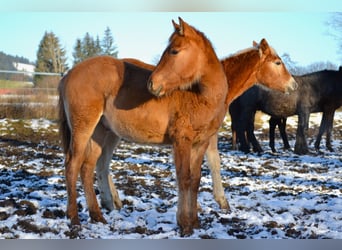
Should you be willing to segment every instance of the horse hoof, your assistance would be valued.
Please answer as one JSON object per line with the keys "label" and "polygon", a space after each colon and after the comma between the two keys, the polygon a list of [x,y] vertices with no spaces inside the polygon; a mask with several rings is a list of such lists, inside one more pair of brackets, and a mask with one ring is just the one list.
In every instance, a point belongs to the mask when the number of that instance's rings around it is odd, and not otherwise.
{"label": "horse hoof", "polygon": [[97,219],[92,218],[92,223],[96,223],[101,222],[103,224],[107,224],[107,221],[102,217],[100,218],[95,218]]}
{"label": "horse hoof", "polygon": [[222,212],[226,214],[230,212],[230,206],[227,200],[226,199],[222,199],[224,200],[221,200],[221,202],[217,202],[220,204],[220,208]]}
{"label": "horse hoof", "polygon": [[187,237],[192,235],[193,233],[193,228],[189,226],[187,226],[183,228],[181,226],[180,231],[180,236],[183,237]]}
{"label": "horse hoof", "polygon": [[107,222],[102,215],[92,215],[90,216],[91,218],[91,222],[94,223],[100,222],[104,224],[107,224]]}
{"label": "horse hoof", "polygon": [[227,207],[221,208],[221,212],[224,214],[228,214],[231,213],[231,209],[229,205]]}
{"label": "horse hoof", "polygon": [[80,221],[78,217],[73,217],[75,218],[70,218],[71,224],[71,226],[80,226],[81,225]]}

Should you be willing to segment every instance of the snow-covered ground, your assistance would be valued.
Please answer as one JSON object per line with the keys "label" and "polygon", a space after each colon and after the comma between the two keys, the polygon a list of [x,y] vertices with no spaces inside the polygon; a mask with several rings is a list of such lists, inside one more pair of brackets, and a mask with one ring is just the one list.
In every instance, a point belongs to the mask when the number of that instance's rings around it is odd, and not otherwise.
{"label": "snow-covered ground", "polygon": [[[67,200],[63,165],[64,156],[57,144],[49,140],[49,134],[57,135],[57,127],[55,123],[47,120],[35,120],[25,121],[2,119],[0,125],[0,238],[70,238],[149,239],[180,238],[176,221],[177,197],[177,187],[175,179],[175,169],[172,162],[171,151],[169,147],[146,146],[123,142],[113,155],[111,170],[124,206],[120,211],[103,212],[108,224],[90,224],[83,190],[80,183],[78,190],[79,195],[78,202],[82,228],[70,228],[65,213]],[[204,161],[199,195],[201,228],[196,230],[190,238],[248,239],[253,238],[325,238],[342,239],[342,113],[338,112],[335,116],[333,143],[335,153],[325,150],[324,139],[321,144],[321,152],[317,153],[313,150],[314,135],[308,139],[311,155],[299,156],[290,151],[281,151],[282,143],[278,138],[276,145],[278,152],[274,154],[268,149],[268,133],[267,116],[262,116],[261,125],[256,133],[265,151],[262,155],[252,153],[246,154],[231,150],[229,124],[220,132],[219,145],[222,164],[221,172],[226,196],[230,203],[232,211],[228,214],[221,212],[212,195],[212,185],[210,171]],[[290,144],[294,145],[296,118],[290,118],[288,129]],[[321,116],[316,114],[311,116],[311,126],[315,132]],[[25,135],[16,139],[19,125],[25,128],[20,131]]]}

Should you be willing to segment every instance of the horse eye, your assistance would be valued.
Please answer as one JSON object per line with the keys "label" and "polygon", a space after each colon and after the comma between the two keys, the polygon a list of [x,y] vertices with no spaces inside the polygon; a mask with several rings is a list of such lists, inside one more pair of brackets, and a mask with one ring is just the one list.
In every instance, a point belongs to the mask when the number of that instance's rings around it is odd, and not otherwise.
{"label": "horse eye", "polygon": [[174,55],[178,54],[179,51],[175,49],[171,49],[170,52],[173,56]]}
{"label": "horse eye", "polygon": [[279,66],[280,65],[283,63],[280,61],[276,61],[275,64]]}

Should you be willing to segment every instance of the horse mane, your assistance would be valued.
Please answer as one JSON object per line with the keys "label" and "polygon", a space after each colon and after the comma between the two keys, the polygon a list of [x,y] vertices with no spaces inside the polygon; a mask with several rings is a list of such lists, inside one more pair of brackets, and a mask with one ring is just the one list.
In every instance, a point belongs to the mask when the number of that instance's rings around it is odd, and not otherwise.
{"label": "horse mane", "polygon": [[[229,55],[223,59],[222,58],[221,62],[224,67],[224,68],[228,66],[231,67],[236,65],[239,66],[243,66],[243,64],[241,64],[241,61],[243,61],[253,53],[254,53],[259,56],[259,49],[255,47],[251,47],[239,51],[233,54]],[[244,66],[248,67],[247,65]]]}

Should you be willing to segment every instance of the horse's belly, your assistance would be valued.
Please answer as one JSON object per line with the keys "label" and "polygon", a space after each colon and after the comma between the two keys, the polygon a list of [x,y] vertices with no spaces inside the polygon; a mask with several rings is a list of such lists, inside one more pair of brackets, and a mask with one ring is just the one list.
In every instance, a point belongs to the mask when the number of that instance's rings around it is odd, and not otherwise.
{"label": "horse's belly", "polygon": [[158,116],[154,113],[150,113],[142,111],[127,111],[115,110],[109,115],[105,114],[107,126],[116,134],[120,137],[130,141],[146,144],[169,144],[169,138],[167,134],[167,121],[162,117]]}

